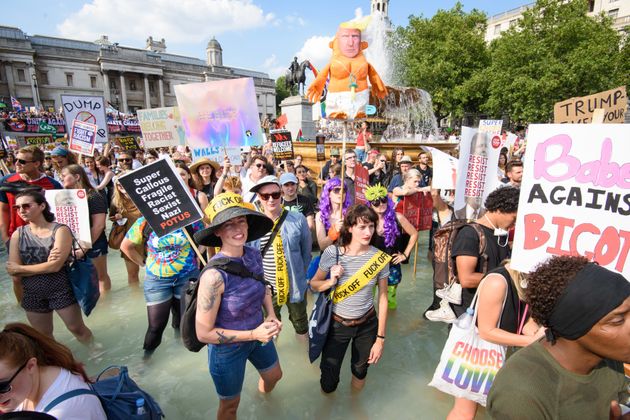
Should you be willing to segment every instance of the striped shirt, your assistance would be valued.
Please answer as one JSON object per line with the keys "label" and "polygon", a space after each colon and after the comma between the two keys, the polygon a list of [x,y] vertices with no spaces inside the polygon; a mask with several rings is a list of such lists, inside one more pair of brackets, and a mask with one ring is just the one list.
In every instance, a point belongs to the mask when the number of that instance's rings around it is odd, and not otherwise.
{"label": "striped shirt", "polygon": [[[271,244],[266,253],[262,258],[263,262],[263,266],[264,276],[265,280],[271,284],[274,296],[275,296],[276,292],[276,269],[274,253],[273,248],[273,244]],[[271,234],[273,229],[263,236],[260,241],[260,251],[264,250],[263,249],[269,241]]]}
{"label": "striped shirt", "polygon": [[[333,312],[342,318],[353,319],[359,318],[366,314],[374,305],[374,296],[373,291],[378,279],[387,279],[389,276],[389,264],[374,276],[367,285],[351,296],[347,297],[342,301],[333,305]],[[346,282],[365,264],[376,254],[379,250],[371,245],[369,250],[361,255],[351,256],[342,254],[340,249],[339,259],[339,263],[343,268],[343,274],[340,278],[337,285],[340,286]],[[321,257],[319,265],[319,269],[325,272],[329,272],[332,266],[336,264],[336,245],[331,245],[325,249]]]}

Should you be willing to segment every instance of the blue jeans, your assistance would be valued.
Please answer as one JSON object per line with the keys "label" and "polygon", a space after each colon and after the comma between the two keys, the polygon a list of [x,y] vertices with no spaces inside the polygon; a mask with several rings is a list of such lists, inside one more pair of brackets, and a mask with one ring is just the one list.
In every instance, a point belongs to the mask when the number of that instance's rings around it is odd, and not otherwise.
{"label": "blue jeans", "polygon": [[273,342],[270,342],[265,345],[257,341],[249,341],[227,344],[208,344],[208,359],[209,369],[218,395],[220,399],[232,399],[236,398],[240,395],[244,379],[246,363],[248,359],[260,373],[270,370],[278,364],[278,356]]}
{"label": "blue jeans", "polygon": [[360,163],[364,162],[366,158],[366,150],[364,147],[363,149],[355,148],[355,153],[357,158],[357,162]]}
{"label": "blue jeans", "polygon": [[199,270],[195,269],[195,270],[182,273],[176,276],[165,278],[155,276],[148,272],[145,273],[144,288],[144,294],[147,306],[150,306],[169,301],[174,297],[176,299],[180,299],[182,295],[183,289],[187,286],[188,282],[191,278],[198,278],[199,274]]}

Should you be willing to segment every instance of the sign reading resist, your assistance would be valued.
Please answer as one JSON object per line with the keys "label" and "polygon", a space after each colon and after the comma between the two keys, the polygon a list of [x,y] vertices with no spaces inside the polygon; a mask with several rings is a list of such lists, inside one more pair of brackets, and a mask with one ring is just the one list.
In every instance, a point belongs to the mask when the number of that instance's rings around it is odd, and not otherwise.
{"label": "sign reading resist", "polygon": [[139,168],[120,178],[120,182],[129,196],[145,218],[158,237],[162,236],[202,219],[203,215],[191,194],[189,189],[178,174],[170,158],[167,157],[156,161],[149,165]]}

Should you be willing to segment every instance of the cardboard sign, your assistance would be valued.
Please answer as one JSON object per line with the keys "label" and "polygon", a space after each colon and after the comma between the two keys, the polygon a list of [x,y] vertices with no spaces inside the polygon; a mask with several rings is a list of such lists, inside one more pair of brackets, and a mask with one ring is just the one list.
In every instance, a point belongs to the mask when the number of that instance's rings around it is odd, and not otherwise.
{"label": "cardboard sign", "polygon": [[142,110],[138,110],[137,114],[142,133],[144,143],[147,148],[167,147],[181,145],[185,144],[185,135],[180,116],[178,107],[165,107],[159,108]]}
{"label": "cardboard sign", "polygon": [[100,143],[106,143],[108,140],[107,128],[108,129],[106,118],[104,100],[102,96],[63,95],[62,95],[61,99],[63,107],[67,129],[70,133],[72,122],[75,120],[97,125],[98,126],[96,141]]}
{"label": "cardboard sign", "polygon": [[316,143],[316,147],[317,161],[324,161],[326,160],[325,151],[325,135],[321,134],[317,134],[315,139]]}
{"label": "cardboard sign", "polygon": [[123,150],[139,150],[140,148],[138,144],[135,136],[123,136],[121,137],[117,137],[115,140],[120,146]]}
{"label": "cardboard sign", "polygon": [[65,189],[61,190],[45,190],[45,197],[55,217],[56,222],[64,224],[68,226],[79,243],[84,249],[88,249],[92,247],[90,224],[90,219],[87,195],[86,191],[82,189]]}
{"label": "cardboard sign", "polygon": [[23,135],[21,134],[16,136],[17,142],[18,147],[22,147],[31,145],[42,146],[50,144],[54,144],[53,136],[51,134],[45,135]]}
{"label": "cardboard sign", "polygon": [[281,132],[276,132],[270,133],[270,137],[272,141],[272,147],[273,155],[276,160],[285,160],[294,158],[293,144],[290,131],[283,131]]}
{"label": "cardboard sign", "polygon": [[500,131],[496,131],[497,126],[480,123],[479,129],[467,127],[463,127],[460,144],[460,155],[457,173],[457,183],[454,207],[457,218],[472,220],[478,218],[483,208],[483,204],[487,196],[499,186],[499,179],[496,177],[501,144]]}
{"label": "cardboard sign", "polygon": [[422,149],[432,154],[431,155],[433,166],[433,176],[431,186],[435,189],[454,190],[456,187],[457,175],[457,171],[459,163],[458,159],[436,148],[428,146],[421,146]]}
{"label": "cardboard sign", "polygon": [[95,143],[98,129],[96,125],[76,120],[74,120],[71,129],[69,139],[69,150],[87,156],[93,156]]}
{"label": "cardboard sign", "polygon": [[192,152],[194,162],[200,158],[212,156],[212,147],[263,146],[263,141],[253,78],[240,78],[212,82],[181,84],[174,87],[182,124],[185,132],[186,141]]}
{"label": "cardboard sign", "polygon": [[157,236],[161,237],[169,233],[182,228],[202,219],[203,215],[191,194],[189,188],[180,177],[170,157],[167,157],[137,169],[119,179],[123,187],[138,209],[145,218]]}
{"label": "cardboard sign", "polygon": [[604,109],[605,113],[603,123],[623,123],[627,106],[626,86],[621,86],[617,88],[587,96],[573,98],[559,102],[554,105],[554,123],[577,123],[588,124],[592,122],[593,114],[596,109]]}
{"label": "cardboard sign", "polygon": [[369,174],[367,169],[361,164],[356,164],[354,173],[355,177],[354,181],[355,191],[355,204],[366,204],[367,200],[365,196],[365,190],[370,186],[369,181]]}
{"label": "cardboard sign", "polygon": [[417,192],[415,194],[403,197],[402,201],[399,201],[396,207],[396,211],[404,215],[414,227],[418,231],[431,229],[433,209],[433,201],[430,193]]}
{"label": "cardboard sign", "polygon": [[630,125],[617,124],[557,125],[531,125],[528,137],[528,157],[524,162],[524,166],[512,258],[512,267],[519,271],[530,272],[539,263],[554,255],[583,255],[605,267],[623,274],[626,278],[630,279],[630,265],[627,261],[630,248],[630,164],[627,153],[630,134]]}

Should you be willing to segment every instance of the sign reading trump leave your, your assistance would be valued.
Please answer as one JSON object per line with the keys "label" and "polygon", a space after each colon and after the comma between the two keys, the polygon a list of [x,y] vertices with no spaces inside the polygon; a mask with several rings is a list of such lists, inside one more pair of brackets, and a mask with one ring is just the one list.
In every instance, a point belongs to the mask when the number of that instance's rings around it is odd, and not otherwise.
{"label": "sign reading trump leave your", "polygon": [[591,123],[595,109],[600,109],[604,110],[604,114],[603,123],[623,123],[627,105],[626,86],[621,87],[587,96],[573,98],[554,104],[554,123]]}
{"label": "sign reading trump leave your", "polygon": [[139,168],[120,178],[120,182],[129,196],[145,218],[157,236],[161,237],[178,229],[183,228],[197,221],[202,219],[203,215],[193,198],[190,191],[177,172],[170,158],[167,157],[156,161],[149,165]]}
{"label": "sign reading trump leave your", "polygon": [[611,124],[562,125],[530,125],[528,137],[528,157],[525,161],[511,265],[518,271],[529,272],[552,255],[582,255],[609,269],[620,273],[630,280],[630,266],[627,262],[630,246],[630,164],[627,153],[630,134],[630,125]]}

